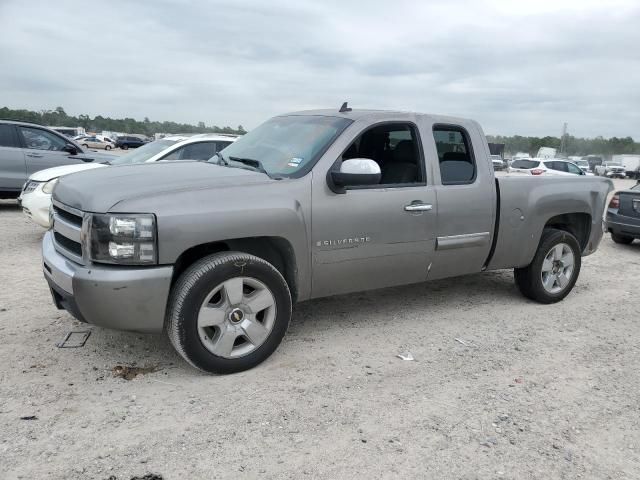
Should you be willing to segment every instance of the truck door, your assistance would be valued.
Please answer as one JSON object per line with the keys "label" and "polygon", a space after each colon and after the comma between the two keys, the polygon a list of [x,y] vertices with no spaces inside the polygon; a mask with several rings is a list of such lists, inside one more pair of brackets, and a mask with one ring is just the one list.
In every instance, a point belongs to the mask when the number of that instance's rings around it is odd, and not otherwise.
{"label": "truck door", "polygon": [[[374,125],[352,126],[353,134],[343,139],[339,147],[333,149],[325,169],[314,169],[312,184],[312,297],[425,281],[434,250],[436,225],[436,197],[434,188],[427,183],[423,147],[415,117],[408,115],[397,120]],[[373,186],[346,188],[346,193],[334,193],[328,186],[326,173],[332,168],[338,168],[342,161],[350,158],[367,158],[378,162],[382,173],[381,183]]]}
{"label": "truck door", "polygon": [[26,159],[27,175],[28,176],[37,171],[48,168],[64,165],[75,164],[80,162],[63,149],[67,143],[65,139],[50,132],[39,128],[34,127],[18,126],[18,129],[24,143],[24,151]]}
{"label": "truck door", "polygon": [[430,279],[455,276],[481,271],[490,251],[494,231],[497,201],[494,173],[489,163],[487,145],[480,127],[472,121],[463,125],[443,124],[433,124],[432,129],[432,137],[430,142],[425,142],[434,161],[438,184],[435,187],[438,205],[436,249],[432,268],[430,272]]}
{"label": "truck door", "polygon": [[0,124],[0,191],[5,192],[15,192],[17,196],[26,180],[26,164],[23,150],[19,146],[14,126],[10,124]]}

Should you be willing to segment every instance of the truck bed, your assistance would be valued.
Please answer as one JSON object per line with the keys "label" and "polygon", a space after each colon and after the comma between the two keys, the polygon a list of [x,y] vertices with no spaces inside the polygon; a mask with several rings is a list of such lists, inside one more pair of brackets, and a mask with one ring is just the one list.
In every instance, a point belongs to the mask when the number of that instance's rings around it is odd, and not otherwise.
{"label": "truck bed", "polygon": [[[589,255],[595,251],[603,235],[603,217],[607,195],[614,188],[611,180],[599,177],[586,177],[550,176],[538,177],[513,174],[498,175],[495,180],[498,194],[498,202],[497,209],[499,213],[496,224],[497,237],[493,239],[494,247],[487,265],[489,269],[524,267],[531,262],[545,226],[563,224],[575,225],[576,235],[583,249],[583,255]],[[559,214],[564,211],[577,212],[569,216]]]}

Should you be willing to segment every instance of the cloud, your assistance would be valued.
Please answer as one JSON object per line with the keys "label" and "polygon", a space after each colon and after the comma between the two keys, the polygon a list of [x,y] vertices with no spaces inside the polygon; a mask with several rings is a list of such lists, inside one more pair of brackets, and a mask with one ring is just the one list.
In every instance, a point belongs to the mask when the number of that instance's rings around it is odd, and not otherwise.
{"label": "cloud", "polygon": [[0,78],[0,105],[38,109],[62,105],[68,112],[117,117],[130,117],[252,127],[274,114],[307,108],[337,107],[347,98],[354,107],[402,109],[473,117],[491,134],[558,135],[565,120],[574,136],[640,136],[638,129],[640,61],[636,46],[640,45],[640,5],[635,1],[547,1],[528,2],[452,0],[448,2],[380,1],[341,2],[332,0],[305,3],[290,0],[206,2],[168,0],[140,2],[113,1],[90,4],[78,1],[38,1],[4,0],[0,5],[0,57],[4,71]]}

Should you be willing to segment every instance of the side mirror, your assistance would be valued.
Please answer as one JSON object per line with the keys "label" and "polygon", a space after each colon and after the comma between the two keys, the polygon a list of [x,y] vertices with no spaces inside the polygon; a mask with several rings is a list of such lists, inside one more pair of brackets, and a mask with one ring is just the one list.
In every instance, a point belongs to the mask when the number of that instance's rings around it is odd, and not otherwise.
{"label": "side mirror", "polygon": [[78,153],[78,149],[73,145],[68,143],[68,144],[65,145],[62,150],[72,155],[76,155]]}
{"label": "side mirror", "polygon": [[354,159],[347,159],[342,162],[338,171],[333,170],[329,172],[330,178],[330,185],[335,193],[344,193],[345,187],[354,186],[375,185],[379,183],[381,179],[381,171],[379,165],[373,160],[365,158],[358,158]]}

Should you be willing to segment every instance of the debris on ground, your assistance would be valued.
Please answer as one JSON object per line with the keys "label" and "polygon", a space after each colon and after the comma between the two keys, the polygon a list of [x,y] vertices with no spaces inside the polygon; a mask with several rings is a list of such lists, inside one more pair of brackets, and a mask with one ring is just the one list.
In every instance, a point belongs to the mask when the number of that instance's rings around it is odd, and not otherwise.
{"label": "debris on ground", "polygon": [[397,357],[403,360],[408,361],[413,361],[415,360],[411,352],[407,352],[399,354],[398,353]]}
{"label": "debris on ground", "polygon": [[28,416],[24,416],[20,417],[20,420],[25,420],[29,421],[32,420],[36,420],[38,419],[36,415],[32,415]]}
{"label": "debris on ground", "polygon": [[139,367],[120,365],[116,365],[112,370],[113,376],[116,377],[122,378],[126,380],[131,380],[137,376],[155,372],[159,370],[159,367],[156,365],[145,367]]}
{"label": "debris on ground", "polygon": [[91,334],[91,330],[87,330],[83,331],[72,331],[68,332],[62,341],[55,345],[59,348],[79,348],[83,347],[86,343],[88,339]]}
{"label": "debris on ground", "polygon": [[472,344],[461,339],[456,337],[454,340],[463,345],[469,347],[473,347],[473,344]]}
{"label": "debris on ground", "polygon": [[[162,475],[150,473],[148,474],[143,475],[145,476],[137,476],[131,477],[131,479],[129,480],[163,480],[163,479]],[[117,480],[117,478],[115,475],[111,475],[105,480]]]}

